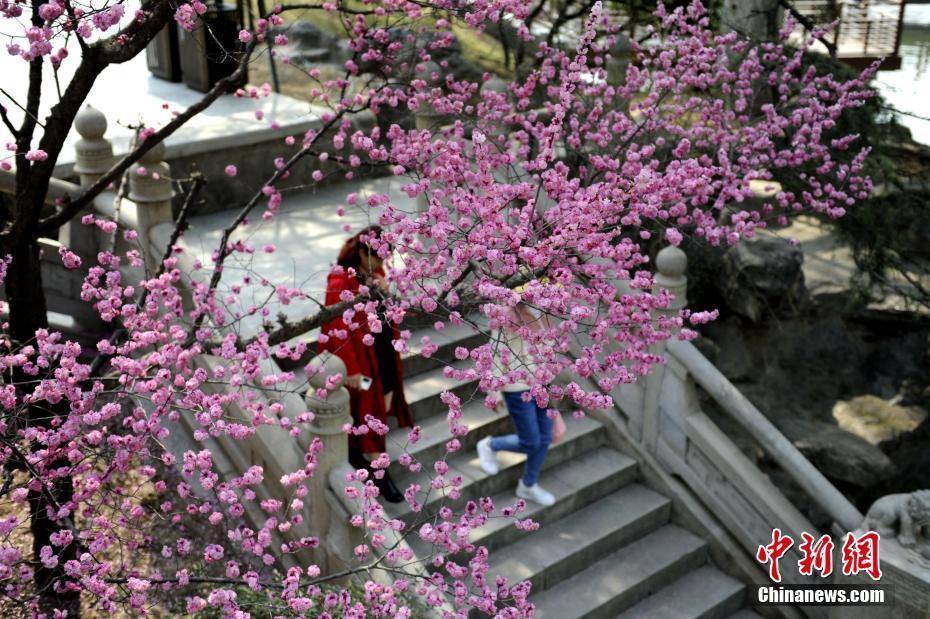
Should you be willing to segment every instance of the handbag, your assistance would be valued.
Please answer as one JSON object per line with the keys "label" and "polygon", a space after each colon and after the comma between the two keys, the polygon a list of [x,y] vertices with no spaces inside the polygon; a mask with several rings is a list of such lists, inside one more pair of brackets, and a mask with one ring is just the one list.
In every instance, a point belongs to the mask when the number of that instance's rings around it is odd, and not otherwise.
{"label": "handbag", "polygon": [[555,417],[553,418],[552,437],[552,443],[555,444],[560,443],[564,438],[567,430],[565,422],[560,412],[557,411]]}

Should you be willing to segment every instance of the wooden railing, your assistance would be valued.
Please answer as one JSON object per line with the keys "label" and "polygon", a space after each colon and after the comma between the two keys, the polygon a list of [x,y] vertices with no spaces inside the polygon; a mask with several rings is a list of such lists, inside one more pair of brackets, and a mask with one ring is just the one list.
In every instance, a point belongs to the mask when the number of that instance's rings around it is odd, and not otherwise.
{"label": "wooden railing", "polygon": [[897,69],[900,65],[899,49],[906,1],[902,0],[869,0],[861,1],[839,0],[797,0],[791,3],[795,10],[817,27],[824,27],[836,21],[836,26],[825,33],[825,37],[833,44],[836,57],[854,66],[863,67],[880,58],[884,59],[882,67],[888,69]]}

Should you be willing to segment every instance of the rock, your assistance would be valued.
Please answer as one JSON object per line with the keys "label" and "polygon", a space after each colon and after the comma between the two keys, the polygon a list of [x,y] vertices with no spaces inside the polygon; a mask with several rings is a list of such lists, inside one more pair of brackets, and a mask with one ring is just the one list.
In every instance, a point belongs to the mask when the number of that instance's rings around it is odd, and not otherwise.
{"label": "rock", "polygon": [[806,420],[792,419],[778,420],[778,426],[794,444],[826,477],[843,482],[855,487],[867,488],[890,479],[896,474],[896,468],[893,462],[879,449],[860,437],[832,424]]}
{"label": "rock", "polygon": [[828,420],[833,403],[847,393],[862,393],[862,386],[868,384],[869,379],[862,362],[870,352],[870,346],[838,316],[827,316],[813,324],[800,320],[787,320],[780,323],[777,337],[770,341],[778,360],[778,370],[791,381],[797,383],[802,382],[826,392],[823,396],[828,399],[823,420]]}
{"label": "rock", "polygon": [[714,362],[718,369],[730,380],[735,382],[753,378],[753,374],[758,372],[759,367],[744,339],[742,330],[738,324],[731,320],[724,320],[711,323],[707,326],[705,334],[713,340],[717,348]]}
{"label": "rock", "polygon": [[727,308],[758,325],[768,308],[776,311],[786,308],[797,308],[805,302],[807,296],[802,268],[804,257],[800,248],[790,246],[786,241],[768,237],[756,237],[741,242],[727,249],[723,258],[723,267],[718,276],[717,283]]}
{"label": "rock", "polygon": [[327,48],[300,48],[291,55],[291,61],[299,66],[310,67],[320,62],[329,60],[331,56],[331,51]]}
{"label": "rock", "polygon": [[316,48],[331,49],[335,46],[338,39],[336,36],[324,31],[310,21],[305,21],[301,20],[282,28],[281,32],[287,35],[289,43],[300,49],[312,49]]}
{"label": "rock", "polygon": [[833,416],[841,428],[858,436],[875,445],[916,429],[927,416],[927,411],[917,407],[907,407],[898,405],[873,395],[863,395],[844,401],[837,402],[833,409]]}

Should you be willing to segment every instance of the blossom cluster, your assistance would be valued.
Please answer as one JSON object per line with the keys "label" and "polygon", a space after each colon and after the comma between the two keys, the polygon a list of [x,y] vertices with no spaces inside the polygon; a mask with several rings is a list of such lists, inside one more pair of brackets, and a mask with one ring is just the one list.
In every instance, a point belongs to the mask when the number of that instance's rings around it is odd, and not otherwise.
{"label": "blossom cluster", "polygon": [[[436,19],[418,2],[362,2],[363,11],[342,13],[352,55],[341,77],[323,81],[313,68],[307,72],[325,129],[286,139],[281,151],[299,154],[269,162],[271,180],[255,194],[265,212],[252,224],[246,210],[238,223],[255,227],[277,215],[285,195],[278,186],[302,156],[318,158],[306,182],[323,182],[325,163],[351,178],[370,167],[395,174],[397,193],[347,196],[336,216],[357,209],[384,229],[382,237],[363,240],[387,261],[391,295],[379,297],[366,287],[343,298],[345,330],[324,336],[346,339],[352,329],[401,327],[394,348],[407,353],[412,335],[403,322],[413,315],[438,331],[466,324],[483,336],[478,344],[456,348],[446,377],[476,382],[491,409],[495,390],[525,382],[539,405],[582,410],[612,406],[610,391],[635,381],[662,360],[654,346],[672,337],[695,337],[689,327],[714,319],[715,312],[671,311],[672,295],[654,283],[651,247],[691,240],[730,245],[795,212],[808,211],[838,217],[869,193],[871,182],[860,173],[866,152],[835,131],[841,114],[867,99],[869,71],[848,83],[817,72],[804,63],[805,50],[713,32],[701,4],[657,13],[657,29],[648,44],[634,45],[634,62],[621,63],[610,53],[620,29],[597,5],[572,50],[538,42],[532,71],[498,89],[489,73],[473,82],[450,73],[439,52],[453,44],[452,23],[479,31],[503,17],[518,25],[527,5],[517,0],[436,1],[449,19]],[[429,476],[402,489],[413,516],[404,520],[387,516],[372,478],[394,463],[385,452],[366,470],[350,472],[339,491],[358,508],[349,523],[360,534],[350,564],[364,582],[362,596],[328,590],[309,498],[324,444],[311,436],[315,411],[296,405],[308,387],[300,372],[282,370],[277,362],[304,359],[308,342],[272,344],[268,333],[242,339],[236,327],[248,316],[272,317],[276,308],[313,293],[251,272],[236,281],[223,267],[230,255],[248,263],[257,250],[243,234],[214,249],[208,264],[193,261],[181,241],[156,274],[143,275],[147,247],[83,257],[64,247],[58,257],[67,269],[86,269],[81,298],[124,335],[101,339],[91,351],[47,329],[16,345],[7,339],[0,364],[9,380],[0,391],[0,461],[16,473],[0,493],[0,583],[7,598],[31,603],[36,569],[58,574],[58,591],[78,591],[101,611],[141,613],[160,596],[182,596],[185,611],[244,616],[244,591],[261,592],[295,615],[409,617],[408,594],[455,617],[476,610],[506,618],[531,615],[530,586],[489,573],[488,550],[472,543],[471,532],[498,516],[529,532],[539,525],[521,516],[525,504],[495,505],[487,498],[459,501],[463,481],[447,463],[469,430],[462,420],[463,400],[444,392],[450,438],[439,461],[423,463],[409,453],[423,432],[418,426],[404,436],[397,466]],[[53,54],[51,42],[62,32],[106,31],[121,21],[121,3],[80,15],[54,0],[39,7],[44,24],[25,30],[26,44],[8,50],[27,59]],[[293,470],[276,470],[267,463],[235,461],[233,444],[254,445],[270,436],[294,445],[301,457]],[[42,504],[58,529],[33,562],[15,534],[29,527],[29,505]],[[237,38],[285,46],[279,8]],[[752,181],[793,181],[760,208],[747,208]],[[352,123],[362,111],[388,119],[407,112],[432,123]],[[206,6],[195,0],[179,5],[173,18],[189,29]],[[344,432],[390,434],[387,426],[370,416]],[[526,343],[524,359],[511,354],[498,334],[514,332]],[[330,376],[313,396],[321,399],[341,387],[341,376]],[[520,304],[541,316],[538,325],[513,321]],[[88,214],[82,222],[113,234],[117,223]],[[418,558],[402,540],[413,534],[432,551]],[[396,577],[390,587],[365,575],[380,568]],[[22,5],[0,0],[3,16],[18,19]],[[439,349],[428,334],[418,344],[426,357]],[[253,88],[238,96],[260,98],[268,89]],[[92,357],[104,360],[104,373],[93,372]],[[239,169],[230,161],[224,173],[233,178]]]}

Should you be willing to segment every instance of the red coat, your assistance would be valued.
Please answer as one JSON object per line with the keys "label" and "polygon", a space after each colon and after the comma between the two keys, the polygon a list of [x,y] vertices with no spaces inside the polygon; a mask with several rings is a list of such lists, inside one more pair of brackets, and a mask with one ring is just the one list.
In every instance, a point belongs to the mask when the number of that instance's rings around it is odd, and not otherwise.
{"label": "red coat", "polygon": [[[349,331],[344,319],[340,316],[323,325],[321,332],[330,336],[328,340],[318,346],[319,352],[329,351],[338,356],[346,365],[346,376],[360,374],[372,378],[372,386],[366,391],[349,388],[351,414],[356,425],[364,423],[365,415],[371,415],[386,424],[388,415],[395,416],[400,427],[412,427],[412,420],[403,390],[403,372],[400,354],[396,352],[397,386],[394,391],[390,411],[385,410],[381,378],[374,346],[365,345],[362,338],[369,333],[367,322],[362,315],[354,319],[359,328]],[[340,294],[347,289],[356,295],[360,285],[358,279],[344,271],[340,273],[329,273],[324,305],[330,306],[341,302]],[[386,448],[384,437],[370,430],[367,434],[356,436],[350,435],[350,444],[365,453],[384,452]],[[341,340],[331,333],[340,330],[348,331],[349,337]],[[397,328],[392,326],[395,339],[400,337]]]}

